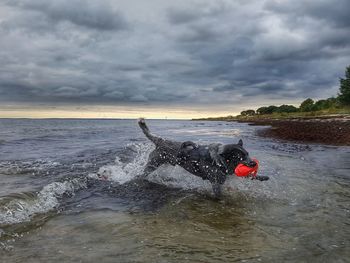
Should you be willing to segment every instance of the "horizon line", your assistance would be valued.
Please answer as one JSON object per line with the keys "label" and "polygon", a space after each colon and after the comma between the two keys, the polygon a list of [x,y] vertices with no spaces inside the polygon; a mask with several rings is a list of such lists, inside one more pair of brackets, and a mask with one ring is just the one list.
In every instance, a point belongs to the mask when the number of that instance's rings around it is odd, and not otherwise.
{"label": "horizon line", "polygon": [[105,118],[102,117],[100,118],[79,117],[48,117],[50,118],[42,117],[0,117],[0,119],[27,119],[40,120],[59,119],[77,119],[96,120],[136,120],[142,118],[144,118],[148,120],[188,120],[197,119],[195,118],[147,118],[143,117],[137,118],[132,117],[118,118],[109,118],[111,117]]}

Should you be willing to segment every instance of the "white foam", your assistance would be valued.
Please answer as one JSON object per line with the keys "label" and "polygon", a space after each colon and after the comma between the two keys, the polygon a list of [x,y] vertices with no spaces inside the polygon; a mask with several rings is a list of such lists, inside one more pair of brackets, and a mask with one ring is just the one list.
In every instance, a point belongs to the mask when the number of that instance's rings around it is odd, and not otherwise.
{"label": "white foam", "polygon": [[35,214],[39,214],[48,212],[58,207],[60,203],[59,204],[59,200],[64,194],[73,195],[75,191],[82,188],[86,188],[86,180],[78,179],[73,179],[73,180],[61,182],[54,182],[47,185],[37,194],[35,198],[17,199],[13,199],[1,207],[0,208],[0,224],[6,225],[19,223],[23,222],[30,221]]}
{"label": "white foam", "polygon": [[123,184],[133,179],[142,174],[145,166],[148,160],[148,156],[150,152],[154,149],[154,145],[150,143],[138,143],[134,144],[130,144],[126,146],[130,148],[134,151],[136,155],[133,161],[128,163],[123,163],[118,155],[116,158],[114,164],[110,165],[106,165],[99,168],[98,174],[90,174],[89,177],[96,179],[118,182],[119,184]]}

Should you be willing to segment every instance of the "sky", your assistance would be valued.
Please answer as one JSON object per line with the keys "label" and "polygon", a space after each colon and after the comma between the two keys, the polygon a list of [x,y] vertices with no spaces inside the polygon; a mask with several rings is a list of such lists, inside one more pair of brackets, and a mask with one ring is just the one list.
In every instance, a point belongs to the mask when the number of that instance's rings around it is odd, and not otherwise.
{"label": "sky", "polygon": [[179,0],[175,1],[155,0],[55,0],[0,0],[0,117],[28,117],[32,118],[61,117],[92,118],[187,118],[234,115],[248,108],[255,109],[262,106],[288,104],[298,105],[306,98],[320,99],[336,96],[339,88],[339,78],[344,75],[345,67],[350,65],[350,0],[319,0],[315,1],[285,0]]}

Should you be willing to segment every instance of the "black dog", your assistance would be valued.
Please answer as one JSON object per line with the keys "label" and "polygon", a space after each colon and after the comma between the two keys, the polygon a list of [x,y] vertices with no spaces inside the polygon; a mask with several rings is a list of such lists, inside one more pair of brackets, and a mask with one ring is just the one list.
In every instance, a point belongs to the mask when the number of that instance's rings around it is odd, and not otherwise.
{"label": "black dog", "polygon": [[[244,149],[242,140],[239,140],[238,144],[230,144],[224,145],[220,144],[198,145],[190,141],[184,142],[183,143],[164,139],[151,134],[146,124],[144,119],[140,119],[138,123],[146,137],[154,143],[157,148],[149,154],[149,159],[144,171],[144,175],[146,176],[157,169],[160,166],[164,164],[179,165],[189,172],[211,182],[215,196],[220,198],[221,194],[222,186],[229,174],[233,174],[237,165],[241,163],[250,167],[254,167],[257,163],[250,159],[248,152]],[[266,180],[269,178],[259,177],[258,180]]]}

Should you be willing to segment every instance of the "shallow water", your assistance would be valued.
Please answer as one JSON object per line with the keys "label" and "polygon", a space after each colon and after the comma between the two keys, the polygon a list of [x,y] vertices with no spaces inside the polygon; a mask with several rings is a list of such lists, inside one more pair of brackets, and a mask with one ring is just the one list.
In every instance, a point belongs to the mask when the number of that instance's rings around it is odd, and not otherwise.
{"label": "shallow water", "polygon": [[[149,126],[154,133],[175,140],[193,140],[200,143],[218,142],[231,143],[243,139],[245,148],[261,162],[260,174],[270,176],[270,181],[258,182],[231,176],[225,184],[224,198],[220,202],[213,200],[210,184],[186,172],[179,167],[163,166],[145,180],[140,179],[148,154],[153,148],[140,131],[135,120],[17,120],[1,119],[0,127],[0,262],[127,262],[349,262],[350,229],[350,148],[289,143],[255,136],[255,130],[266,128],[239,123],[176,121],[149,121]],[[103,175],[103,180],[97,177],[97,173]]]}

